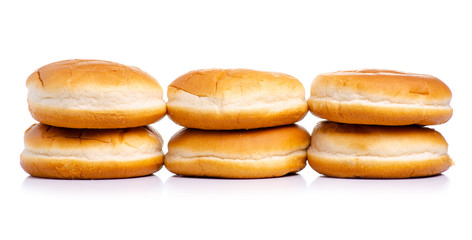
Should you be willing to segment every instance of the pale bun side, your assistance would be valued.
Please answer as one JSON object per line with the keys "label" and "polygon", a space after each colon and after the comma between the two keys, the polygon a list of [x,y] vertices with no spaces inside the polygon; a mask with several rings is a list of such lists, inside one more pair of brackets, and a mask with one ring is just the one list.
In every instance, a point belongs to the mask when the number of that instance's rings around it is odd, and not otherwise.
{"label": "pale bun side", "polygon": [[317,172],[329,176],[339,177],[384,178],[403,178],[429,176],[438,174],[447,170],[453,163],[447,152],[447,143],[440,133],[432,129],[416,126],[391,127],[385,126],[352,125],[325,121],[318,124],[315,128],[312,135],[311,144],[307,152],[309,165]]}
{"label": "pale bun side", "polygon": [[412,124],[427,125],[440,124],[448,121],[452,115],[452,109],[449,105],[452,95],[446,84],[434,77],[427,75],[407,73],[385,70],[366,69],[366,70],[333,72],[318,75],[312,83],[308,105],[311,112],[317,116],[332,121],[355,124],[394,125],[408,125]]}
{"label": "pale bun side", "polygon": [[162,88],[154,78],[140,69],[112,62],[97,60],[82,60],[76,59],[56,62],[43,66],[30,75],[26,83],[28,90],[28,102],[31,115],[38,121],[54,126],[74,128],[121,128],[141,126],[153,123],[163,117],[166,113],[166,106],[164,101]]}
{"label": "pale bun side", "polygon": [[192,71],[174,80],[168,87],[168,115],[172,120],[180,125],[191,128],[220,130],[227,129],[247,129],[285,125],[300,121],[306,114],[308,109],[305,97],[305,91],[303,85],[296,79],[288,75],[279,73],[257,71],[245,69],[211,69]]}
{"label": "pale bun side", "polygon": [[162,137],[149,126],[124,129],[104,129],[100,130],[84,129],[75,129],[54,127],[43,124],[35,124],[26,131],[24,139],[26,149],[21,153],[20,162],[24,170],[33,176],[50,178],[81,179],[121,178],[142,176],[151,174],[159,170],[163,166]]}
{"label": "pale bun side", "polygon": [[423,125],[435,125],[447,122],[452,117],[452,108],[439,106],[428,106],[417,104],[402,104],[377,102],[372,102],[365,100],[342,101],[310,97],[307,102],[311,112],[318,117],[332,121],[353,124],[395,126],[410,125],[414,124]]}
{"label": "pale bun side", "polygon": [[113,110],[99,110],[77,109],[66,107],[56,107],[45,105],[37,104],[33,102],[29,101],[29,110],[34,119],[38,120],[38,121],[52,126],[68,128],[87,129],[105,129],[128,128],[143,126],[153,123],[165,116],[166,112],[166,106],[165,102],[150,108],[121,109],[117,108]]}
{"label": "pale bun side", "polygon": [[168,151],[165,157],[164,164],[168,170],[179,175],[233,178],[260,178],[281,176],[304,169],[306,162],[306,149],[309,144],[309,133],[304,129],[296,125],[288,125],[279,127],[249,130],[221,131],[209,131],[193,129],[184,129],[173,136],[169,142]]}
{"label": "pale bun side", "polygon": [[267,96],[266,98],[252,99],[219,99],[212,97],[200,97],[188,93],[184,91],[169,87],[168,94],[173,96],[167,105],[169,117],[178,124],[184,127],[212,130],[250,129],[286,125],[299,121],[307,114],[307,105],[305,100],[300,98],[285,99],[274,96]]}

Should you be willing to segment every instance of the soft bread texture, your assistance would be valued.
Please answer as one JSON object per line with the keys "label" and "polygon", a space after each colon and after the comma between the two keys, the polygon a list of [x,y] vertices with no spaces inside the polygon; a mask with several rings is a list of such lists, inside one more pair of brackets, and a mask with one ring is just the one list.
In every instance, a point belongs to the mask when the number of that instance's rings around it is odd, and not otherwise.
{"label": "soft bread texture", "polygon": [[142,176],[151,174],[159,170],[163,166],[162,140],[161,136],[149,126],[123,129],[75,129],[54,127],[43,124],[35,124],[26,131],[24,139],[25,148],[20,157],[20,163],[24,170],[33,176],[48,178],[79,179],[91,179],[122,178]]}
{"label": "soft bread texture", "polygon": [[192,71],[183,75],[172,82],[168,87],[168,101],[167,105],[169,117],[176,123],[185,127],[203,129],[221,130],[234,129],[247,129],[277,126],[294,123],[302,119],[307,114],[307,104],[305,100],[305,91],[303,85],[295,78],[285,74],[244,69],[211,69]]}
{"label": "soft bread texture", "polygon": [[345,124],[326,121],[319,123],[315,128],[312,135],[311,144],[307,152],[309,165],[317,172],[328,176],[352,178],[356,177],[365,178],[403,178],[429,176],[438,174],[447,170],[453,163],[447,152],[447,143],[441,134],[434,130],[419,126],[399,126],[395,127],[387,126],[357,125]]}
{"label": "soft bread texture", "polygon": [[30,75],[26,83],[28,90],[28,103],[31,114],[37,121],[53,126],[73,128],[122,128],[142,126],[150,124],[166,115],[166,105],[163,99],[163,89],[154,78],[140,69],[112,62],[97,60],[65,60],[43,66]]}
{"label": "soft bread texture", "polygon": [[452,115],[452,109],[449,104],[452,96],[450,89],[441,81],[433,76],[400,72],[388,70],[367,69],[354,71],[343,71],[321,74],[316,77],[312,83],[310,97],[308,101],[309,110],[316,116],[332,121],[355,124],[388,125],[408,125],[412,124],[425,125],[441,124],[448,121]]}
{"label": "soft bread texture", "polygon": [[168,143],[168,152],[165,157],[164,163],[167,169],[176,174],[188,176],[197,176],[231,178],[259,178],[276,177],[296,172],[304,168],[306,164],[306,149],[309,144],[309,133],[304,129],[296,125],[288,125],[279,127],[249,130],[215,131],[192,129],[185,129],[175,134]]}

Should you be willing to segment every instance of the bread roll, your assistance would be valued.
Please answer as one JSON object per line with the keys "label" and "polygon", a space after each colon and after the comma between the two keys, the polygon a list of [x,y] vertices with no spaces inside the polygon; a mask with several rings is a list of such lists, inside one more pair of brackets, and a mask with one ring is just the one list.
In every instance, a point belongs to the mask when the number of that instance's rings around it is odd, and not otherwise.
{"label": "bread roll", "polygon": [[296,125],[288,125],[279,127],[249,130],[215,131],[192,129],[185,129],[175,134],[170,140],[164,162],[167,169],[176,174],[187,176],[215,177],[228,178],[259,178],[276,177],[296,172],[304,168],[306,164],[306,149],[309,144],[309,133],[304,129]]}
{"label": "bread roll", "polygon": [[163,93],[161,86],[152,76],[137,68],[106,61],[94,60],[65,60],[43,66],[30,75],[26,83],[28,90],[28,103],[31,114],[38,121],[52,126],[72,128],[124,128],[148,125],[162,118],[166,113],[166,105],[162,97]]}
{"label": "bread roll", "polygon": [[355,124],[388,125],[408,125],[412,124],[427,125],[440,124],[449,120],[452,115],[452,109],[449,104],[452,96],[451,92],[447,86],[437,78],[427,75],[407,73],[385,70],[368,69],[355,71],[344,71],[321,74],[315,78],[311,86],[311,95],[307,102],[311,112],[318,117],[337,122]]}
{"label": "bread roll", "polygon": [[25,148],[20,157],[20,164],[26,172],[35,177],[72,179],[91,179],[122,178],[142,176],[151,174],[159,170],[163,166],[162,139],[150,126],[124,129],[75,129],[54,127],[43,124],[35,124],[26,131],[24,139]]}
{"label": "bread roll", "polygon": [[183,75],[172,82],[168,88],[168,114],[171,119],[178,124],[190,128],[219,130],[236,129],[248,129],[284,125],[294,123],[303,118],[307,112],[307,104],[305,100],[305,91],[303,85],[295,78],[285,74],[269,72],[263,72],[245,69],[211,69],[192,71]]}
{"label": "bread roll", "polygon": [[314,129],[311,140],[311,144],[307,152],[309,165],[317,172],[328,176],[352,178],[356,177],[365,178],[403,178],[429,176],[439,174],[445,171],[453,164],[447,152],[447,143],[441,134],[434,130],[419,126],[400,126],[400,127],[345,124],[325,121],[318,124]]}

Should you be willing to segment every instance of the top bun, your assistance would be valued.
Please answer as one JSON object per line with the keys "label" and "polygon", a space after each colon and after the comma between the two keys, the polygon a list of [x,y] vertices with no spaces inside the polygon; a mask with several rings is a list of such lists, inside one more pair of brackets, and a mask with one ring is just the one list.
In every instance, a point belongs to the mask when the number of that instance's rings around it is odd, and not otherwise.
{"label": "top bun", "polygon": [[308,101],[309,108],[312,113],[322,118],[333,121],[345,123],[358,124],[389,125],[405,125],[416,124],[423,125],[440,124],[449,120],[452,115],[452,109],[449,105],[452,95],[450,89],[439,79],[429,75],[408,73],[388,70],[367,69],[354,71],[343,71],[320,74],[314,80],[311,86],[311,95]]}
{"label": "top bun", "polygon": [[307,105],[305,99],[305,91],[303,86],[296,78],[282,73],[264,72],[246,69],[210,69],[192,71],[181,76],[172,82],[168,88],[168,113],[171,119],[180,125],[191,128],[208,129],[246,129],[284,125],[296,122],[303,118],[307,111]]}
{"label": "top bun", "polygon": [[162,88],[154,78],[140,69],[112,62],[97,60],[79,60],[75,59],[56,62],[43,66],[30,75],[26,83],[28,90],[28,102],[32,117],[39,121],[53,126],[75,128],[123,128],[141,126],[150,124],[162,118],[166,113],[166,106],[164,101]]}

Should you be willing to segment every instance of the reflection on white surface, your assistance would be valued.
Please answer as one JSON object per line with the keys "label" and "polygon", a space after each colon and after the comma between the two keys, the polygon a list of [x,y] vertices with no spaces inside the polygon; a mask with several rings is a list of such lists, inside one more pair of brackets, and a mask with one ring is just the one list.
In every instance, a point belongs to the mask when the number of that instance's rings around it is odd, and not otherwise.
{"label": "reflection on white surface", "polygon": [[64,197],[103,196],[101,197],[112,196],[135,196],[158,195],[162,193],[163,185],[161,179],[155,175],[149,175],[149,176],[121,179],[84,180],[70,180],[52,179],[38,178],[29,176],[23,181],[21,189],[23,193],[39,196],[43,195],[47,196]]}
{"label": "reflection on white surface", "polygon": [[315,179],[310,186],[310,192],[313,192],[323,194],[350,194],[355,195],[359,194],[366,195],[386,195],[393,194],[391,195],[418,194],[440,194],[448,190],[449,182],[449,178],[443,174],[430,177],[403,179],[350,179],[336,178],[321,176]]}
{"label": "reflection on white surface", "polygon": [[217,197],[238,196],[242,197],[246,196],[257,197],[282,197],[286,196],[289,197],[295,194],[303,194],[306,189],[306,183],[303,177],[299,173],[282,177],[259,179],[231,179],[209,178],[200,178],[176,176],[169,177],[165,184],[165,191],[170,197],[205,196]]}

